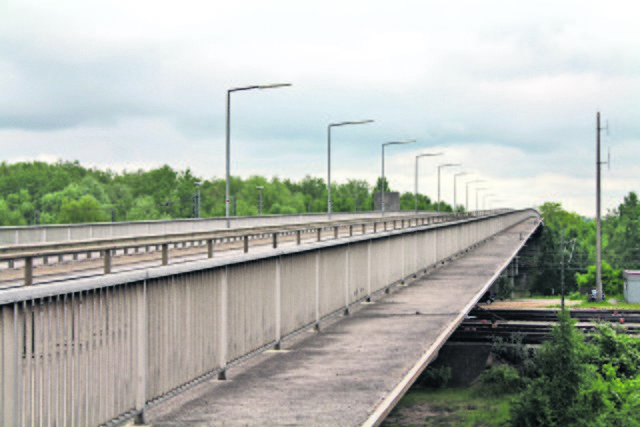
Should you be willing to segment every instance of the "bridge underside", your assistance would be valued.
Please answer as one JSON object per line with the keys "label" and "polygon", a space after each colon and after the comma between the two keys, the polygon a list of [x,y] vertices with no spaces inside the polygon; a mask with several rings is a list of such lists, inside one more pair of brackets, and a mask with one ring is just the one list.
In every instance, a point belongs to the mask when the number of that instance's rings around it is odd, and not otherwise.
{"label": "bridge underside", "polygon": [[281,426],[285,425],[338,426],[377,425],[425,367],[437,354],[438,350],[476,301],[505,267],[537,225],[537,221],[527,220],[496,236],[488,243],[475,248],[459,258],[418,278],[406,286],[400,286],[370,304],[360,304],[349,316],[323,325],[321,332],[309,331],[282,343],[282,351],[263,353],[228,370],[226,381],[209,380],[147,410],[147,422],[154,426]]}

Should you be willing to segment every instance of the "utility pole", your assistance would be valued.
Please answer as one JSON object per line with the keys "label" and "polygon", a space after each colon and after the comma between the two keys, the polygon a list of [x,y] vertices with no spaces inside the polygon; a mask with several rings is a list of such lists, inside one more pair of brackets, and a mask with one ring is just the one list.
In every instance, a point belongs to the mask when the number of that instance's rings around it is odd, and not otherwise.
{"label": "utility pole", "polygon": [[597,122],[596,155],[596,301],[602,301],[602,252],[601,229],[601,166],[602,164],[600,154],[600,136],[602,128],[600,122],[600,112],[597,112]]}
{"label": "utility pole", "polygon": [[564,238],[564,230],[563,228],[561,235],[561,240],[560,244],[561,250],[561,307],[563,314],[565,310],[565,286],[564,269],[565,271],[564,264],[564,251],[565,253],[564,246],[565,243]]}

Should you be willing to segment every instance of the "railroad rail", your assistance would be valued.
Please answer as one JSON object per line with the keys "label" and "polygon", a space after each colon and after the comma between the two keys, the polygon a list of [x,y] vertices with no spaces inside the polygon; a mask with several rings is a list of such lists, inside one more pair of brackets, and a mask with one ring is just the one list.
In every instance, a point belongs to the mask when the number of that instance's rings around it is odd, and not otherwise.
{"label": "railroad rail", "polygon": [[[470,312],[468,317],[456,330],[449,339],[454,342],[492,343],[497,336],[507,342],[515,334],[519,334],[523,344],[540,344],[550,339],[552,330],[557,320],[558,310],[549,310],[533,309],[529,310],[491,309],[482,309],[477,307]],[[572,318],[578,321],[576,327],[584,333],[589,333],[594,331],[598,325],[594,321],[620,325],[620,333],[640,335],[640,310],[624,310],[574,309],[569,311]]]}

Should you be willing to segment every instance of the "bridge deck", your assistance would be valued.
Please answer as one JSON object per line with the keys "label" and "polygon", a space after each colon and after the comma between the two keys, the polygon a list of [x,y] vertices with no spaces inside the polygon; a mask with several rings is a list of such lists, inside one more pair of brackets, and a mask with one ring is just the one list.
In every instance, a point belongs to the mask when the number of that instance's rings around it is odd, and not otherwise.
{"label": "bridge deck", "polygon": [[209,380],[149,410],[146,419],[152,426],[279,426],[292,425],[315,426],[356,426],[380,416],[396,395],[412,382],[412,378],[436,355],[438,349],[474,302],[474,298],[486,288],[523,243],[520,236],[526,236],[536,227],[534,222],[526,221],[496,236],[492,241],[410,283],[408,287],[399,287],[373,304],[363,304],[349,316],[322,327],[321,333],[307,332],[283,344],[283,352],[265,352],[229,370],[227,381]]}

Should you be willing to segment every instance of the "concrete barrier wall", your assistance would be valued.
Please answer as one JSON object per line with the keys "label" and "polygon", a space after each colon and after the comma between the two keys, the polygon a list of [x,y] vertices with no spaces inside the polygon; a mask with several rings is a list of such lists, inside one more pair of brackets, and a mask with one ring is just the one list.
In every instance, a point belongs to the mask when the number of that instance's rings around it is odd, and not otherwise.
{"label": "concrete barrier wall", "polygon": [[123,273],[53,285],[0,292],[0,425],[97,425],[118,417],[141,413],[146,405],[207,375],[225,372],[228,364],[262,348],[275,345],[287,334],[318,323],[327,316],[348,310],[349,306],[494,234],[526,219],[538,216],[534,210],[524,210],[459,223],[416,228],[339,240],[236,259],[216,259],[140,272]]}

